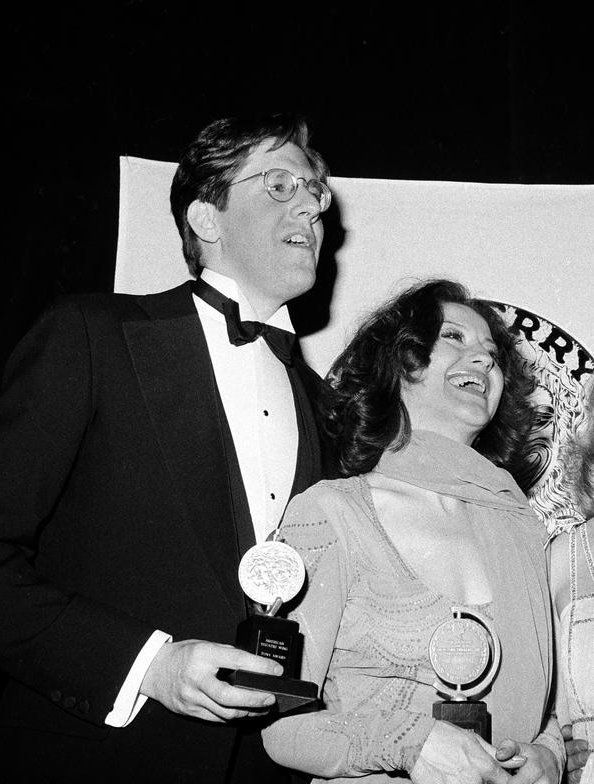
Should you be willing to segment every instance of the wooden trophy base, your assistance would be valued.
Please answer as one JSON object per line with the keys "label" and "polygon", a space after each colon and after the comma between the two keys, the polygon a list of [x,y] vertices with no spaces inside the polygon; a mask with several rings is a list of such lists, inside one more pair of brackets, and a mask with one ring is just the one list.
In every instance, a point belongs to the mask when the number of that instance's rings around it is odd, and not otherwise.
{"label": "wooden trophy base", "polygon": [[278,713],[284,713],[306,705],[316,703],[318,698],[317,683],[281,676],[275,676],[243,670],[220,670],[218,677],[235,686],[248,689],[269,692],[276,695]]}
{"label": "wooden trophy base", "polygon": [[297,676],[300,670],[303,639],[297,622],[281,618],[258,614],[250,617],[238,625],[236,644],[239,648],[276,661],[283,665],[284,673],[280,677],[240,669],[236,670],[225,669],[219,671],[218,677],[235,686],[248,689],[275,693],[279,714],[317,702],[318,689],[316,683],[300,680]]}
{"label": "wooden trophy base", "polygon": [[432,712],[433,718],[449,722],[461,728],[473,730],[486,741],[491,743],[491,717],[484,702],[468,700],[456,701],[449,701],[434,702]]}

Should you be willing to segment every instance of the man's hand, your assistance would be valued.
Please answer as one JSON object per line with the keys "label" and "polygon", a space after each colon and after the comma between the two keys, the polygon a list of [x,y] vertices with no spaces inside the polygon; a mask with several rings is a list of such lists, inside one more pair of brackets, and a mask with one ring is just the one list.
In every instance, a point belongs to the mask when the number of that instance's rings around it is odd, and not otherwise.
{"label": "man's hand", "polygon": [[140,689],[141,693],[160,702],[171,711],[213,722],[226,722],[242,718],[263,715],[275,703],[274,695],[231,686],[215,677],[219,668],[242,669],[272,675],[282,675],[282,666],[270,659],[254,655],[228,645],[196,640],[188,640],[164,644],[155,657],[144,678]]}
{"label": "man's hand", "polygon": [[567,756],[567,780],[568,784],[580,784],[582,771],[591,753],[588,747],[587,741],[580,739],[573,740],[572,725],[564,725],[561,729],[565,745]]}
{"label": "man's hand", "polygon": [[504,740],[499,745],[496,752],[496,759],[503,764],[513,757],[525,757],[525,762],[517,772],[513,780],[515,784],[557,784],[559,779],[559,768],[554,754],[547,748],[539,744],[530,744],[509,740]]}
{"label": "man's hand", "polygon": [[436,721],[410,774],[413,784],[506,784],[515,780],[505,768],[512,770],[526,762],[525,757],[511,754],[503,761],[495,760],[495,748],[473,732],[461,729],[445,721]]}

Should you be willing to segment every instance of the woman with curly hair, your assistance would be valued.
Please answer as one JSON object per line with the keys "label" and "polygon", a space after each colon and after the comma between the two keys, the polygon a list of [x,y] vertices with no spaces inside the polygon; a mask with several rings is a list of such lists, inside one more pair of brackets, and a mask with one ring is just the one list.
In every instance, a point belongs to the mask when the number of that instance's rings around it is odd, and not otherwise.
{"label": "woman with curly hair", "polygon": [[[418,784],[503,784],[513,778],[519,784],[557,784],[564,759],[563,744],[556,720],[546,718],[550,686],[552,636],[542,529],[512,475],[520,468],[532,417],[528,397],[532,388],[512,337],[494,308],[470,296],[464,287],[448,280],[431,280],[409,288],[372,314],[330,369],[331,390],[324,405],[327,431],[336,444],[342,478],[321,482],[289,503],[281,530],[282,537],[303,555],[309,582],[292,614],[305,636],[302,677],[320,685],[324,709],[280,718],[263,732],[266,750],[280,763],[323,779],[344,782],[358,776],[375,783],[409,779]],[[492,717],[493,746],[474,733],[432,716],[436,679],[428,653],[433,632],[452,618],[453,608],[462,608],[492,626],[501,643],[501,667],[483,698]]]}
{"label": "woman with curly hair", "polygon": [[567,473],[564,484],[573,490],[572,504],[576,512],[558,523],[551,545],[551,586],[555,612],[558,668],[556,708],[567,742],[567,784],[592,784],[594,779],[594,670],[592,653],[594,646],[594,382],[591,386],[585,418],[579,431],[565,449]]}

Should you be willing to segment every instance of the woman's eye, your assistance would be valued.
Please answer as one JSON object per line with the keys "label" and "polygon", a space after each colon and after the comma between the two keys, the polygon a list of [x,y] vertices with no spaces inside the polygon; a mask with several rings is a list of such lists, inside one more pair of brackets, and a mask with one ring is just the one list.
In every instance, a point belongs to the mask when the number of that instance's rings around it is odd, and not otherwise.
{"label": "woman's eye", "polygon": [[446,338],[453,339],[459,341],[463,341],[463,335],[460,331],[456,330],[452,330],[448,329],[448,330],[443,331],[441,337]]}

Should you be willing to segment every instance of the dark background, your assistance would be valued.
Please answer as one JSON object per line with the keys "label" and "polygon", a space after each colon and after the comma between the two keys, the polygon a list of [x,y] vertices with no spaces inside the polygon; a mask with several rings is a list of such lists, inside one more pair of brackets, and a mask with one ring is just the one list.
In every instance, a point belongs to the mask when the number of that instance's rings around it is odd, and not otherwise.
{"label": "dark background", "polygon": [[407,179],[431,179],[540,183],[594,183],[592,125],[588,114],[592,101],[592,29],[584,15],[588,4],[486,1],[402,4],[363,0],[355,11],[340,3],[257,3],[236,7],[226,3],[127,1],[119,3],[33,6],[20,2],[4,13],[5,84],[5,124],[10,136],[5,148],[4,185],[7,247],[2,305],[0,366],[16,340],[51,299],[61,293],[113,288],[118,202],[118,155],[125,154],[175,161],[190,138],[209,120],[247,110],[297,110],[307,115],[314,132],[313,144],[324,154],[334,175]]}

